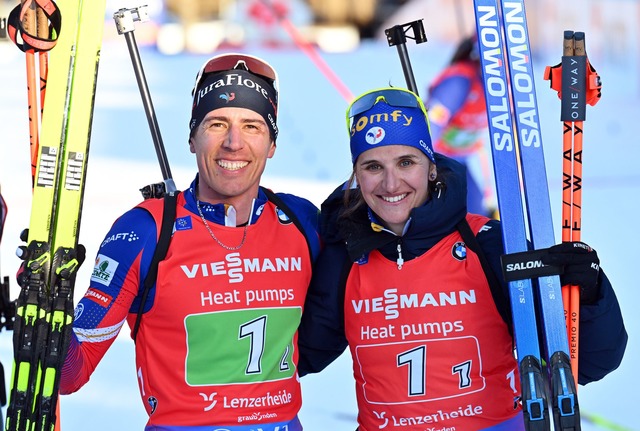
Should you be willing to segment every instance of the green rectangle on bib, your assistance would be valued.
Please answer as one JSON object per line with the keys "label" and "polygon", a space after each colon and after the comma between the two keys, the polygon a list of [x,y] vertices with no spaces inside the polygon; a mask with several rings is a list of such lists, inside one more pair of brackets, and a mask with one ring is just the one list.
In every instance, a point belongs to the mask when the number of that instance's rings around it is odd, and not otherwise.
{"label": "green rectangle on bib", "polygon": [[185,327],[187,335],[187,357],[185,363],[185,374],[187,383],[192,386],[211,385],[240,384],[279,380],[289,378],[294,374],[295,368],[292,360],[293,352],[293,335],[297,329],[301,316],[301,307],[270,308],[228,311],[190,315],[185,318]]}

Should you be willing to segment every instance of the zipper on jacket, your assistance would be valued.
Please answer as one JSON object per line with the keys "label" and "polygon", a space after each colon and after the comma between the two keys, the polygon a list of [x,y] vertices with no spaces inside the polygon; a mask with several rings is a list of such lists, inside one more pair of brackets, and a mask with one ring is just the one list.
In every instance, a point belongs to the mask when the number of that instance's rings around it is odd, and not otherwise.
{"label": "zipper on jacket", "polygon": [[398,270],[401,270],[404,263],[404,258],[403,260],[402,253],[401,240],[399,240],[397,245],[397,249],[398,255],[396,262],[398,267]]}

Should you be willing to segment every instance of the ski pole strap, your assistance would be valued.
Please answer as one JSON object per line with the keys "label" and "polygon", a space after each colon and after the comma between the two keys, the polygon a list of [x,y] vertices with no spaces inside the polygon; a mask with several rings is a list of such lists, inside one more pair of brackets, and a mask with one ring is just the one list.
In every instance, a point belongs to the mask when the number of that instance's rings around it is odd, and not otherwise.
{"label": "ski pole strap", "polygon": [[[24,52],[31,49],[38,51],[48,51],[56,45],[61,29],[61,14],[57,5],[51,0],[36,0],[35,3],[42,10],[48,21],[48,34],[46,38],[40,37],[36,34],[29,33],[23,24],[24,17],[29,11],[34,0],[26,1],[21,5],[16,6],[11,12],[8,18],[7,25],[7,29],[9,36],[19,49]],[[23,42],[19,42],[18,35],[22,41]]]}
{"label": "ski pole strap", "polygon": [[157,245],[146,277],[144,281],[144,286],[141,300],[137,314],[136,319],[132,333],[132,337],[135,343],[148,295],[151,288],[156,283],[159,262],[165,258],[171,239],[174,221],[175,221],[177,200],[178,193],[167,193],[164,197],[164,203],[162,221]]}
{"label": "ski pole strap", "polygon": [[498,311],[507,325],[509,329],[510,334],[512,334],[512,321],[510,309],[508,304],[508,300],[503,291],[502,286],[490,264],[476,237],[466,219],[465,218],[455,226],[461,235],[463,240],[467,247],[473,251],[478,257],[489,285],[494,302]]}
{"label": "ski pole strap", "polygon": [[548,249],[539,249],[507,254],[501,256],[501,261],[503,274],[503,278],[508,282],[527,279],[564,274],[563,266],[550,265],[542,263],[542,257],[548,253]]}
{"label": "ski pole strap", "polygon": [[[568,100],[562,97],[563,92],[571,91],[571,93],[580,98],[579,103],[583,106],[581,118],[575,118],[570,116],[566,119],[565,111],[567,111],[563,104],[562,113],[562,121],[584,121],[584,103],[593,106],[600,100],[601,96],[602,81],[600,77],[586,55],[585,44],[585,37],[583,32],[577,32],[565,31],[565,44],[571,33],[571,39],[574,43],[574,53],[571,55],[563,55],[562,62],[554,66],[546,66],[544,73],[544,79],[550,81],[550,87],[558,92],[558,97],[562,100]],[[582,87],[578,92],[575,87]]]}

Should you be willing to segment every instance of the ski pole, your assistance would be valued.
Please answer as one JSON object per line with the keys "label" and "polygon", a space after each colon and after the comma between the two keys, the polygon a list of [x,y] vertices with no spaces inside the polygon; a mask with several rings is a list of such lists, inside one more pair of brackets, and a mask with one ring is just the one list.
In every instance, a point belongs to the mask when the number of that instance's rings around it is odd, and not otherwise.
{"label": "ski pole", "polygon": [[[35,54],[34,50],[30,48],[25,51],[27,82],[28,108],[29,124],[31,169],[32,179],[32,187],[35,180],[36,165],[38,150],[38,127],[39,123],[38,116],[38,106],[36,88],[36,69]],[[25,4],[30,0],[23,0],[21,4],[25,10],[24,14],[21,21],[25,31],[36,33],[36,5],[32,1],[30,5]]]}
{"label": "ski pole", "polygon": [[[570,240],[574,242],[581,239],[582,180],[583,121],[583,115],[573,122],[573,141],[571,151],[572,187],[571,200],[571,217]],[[577,388],[578,368],[579,336],[579,322],[580,288],[577,284],[562,288],[569,291],[568,308],[569,325],[567,326],[572,356],[572,367]],[[574,35],[574,50],[573,55],[577,57],[579,71],[577,84],[581,90],[586,89],[586,58],[584,33],[577,31]],[[580,101],[580,109],[585,109],[586,103],[583,97]],[[568,98],[568,93],[565,93],[564,99]]]}
{"label": "ski pole", "polygon": [[[40,106],[39,118],[41,119],[43,111],[46,92],[46,86],[48,71],[48,52],[41,50],[38,54],[39,82]],[[43,9],[37,6],[36,11],[37,35],[40,38],[47,38],[49,33],[48,25],[48,21]],[[32,169],[35,173],[35,158]]]}
{"label": "ski pole", "polygon": [[158,185],[147,186],[140,190],[145,198],[154,197],[161,197],[164,193],[176,191],[176,187],[171,173],[169,164],[159,128],[141,60],[134,33],[135,28],[134,23],[136,21],[144,22],[149,20],[147,5],[130,8],[122,8],[115,12],[113,17],[119,34],[125,36],[135,74],[145,110],[160,168],[163,176],[164,181],[162,185],[164,190],[158,190]]}
{"label": "ski pole", "polygon": [[[46,85],[48,70],[48,52],[44,50],[38,50],[38,74],[39,72],[38,88],[34,89],[39,95],[39,108],[38,117],[41,122],[46,92]],[[35,6],[36,24],[36,33],[38,38],[47,38],[49,35],[48,20],[41,6]],[[36,164],[39,142],[39,129],[38,134],[37,145],[34,152],[32,148],[32,177],[34,176],[36,169]],[[35,79],[32,83],[35,84]],[[33,1],[32,5],[36,3]]]}
{"label": "ski pole", "polygon": [[[564,31],[562,63],[553,67],[546,67],[544,78],[551,81],[551,88],[558,91],[561,102],[561,120],[563,124],[563,165],[562,216],[562,241],[581,241],[582,178],[583,124],[586,117],[586,104],[595,105],[600,97],[600,78],[588,61],[585,48],[585,34],[582,32]],[[562,287],[562,294],[573,375],[577,388],[578,367],[580,286],[567,286]]]}
{"label": "ski pole", "polygon": [[[36,165],[39,145],[39,127],[44,101],[47,67],[47,52],[25,44],[24,48],[26,64],[30,144],[30,151],[32,182],[32,187],[35,180]],[[23,33],[32,34],[41,39],[48,37],[48,31],[47,18],[42,8],[33,0],[22,0],[20,8],[20,21]],[[38,61],[36,66],[36,52]]]}
{"label": "ski pole", "polygon": [[353,95],[349,89],[334,71],[328,65],[309,42],[303,36],[293,24],[293,23],[281,14],[276,11],[271,0],[262,0],[283,28],[289,35],[300,50],[307,56],[347,102],[353,101]]}
{"label": "ski pole", "polygon": [[[25,52],[26,64],[28,104],[32,182],[33,186],[39,146],[39,125],[44,101],[45,87],[48,65],[48,51],[54,47],[61,29],[61,14],[56,4],[50,0],[23,0],[20,5],[16,6],[11,12],[7,20],[3,20],[0,24],[2,36],[6,33],[21,51]],[[38,108],[38,90],[40,94],[40,112]],[[38,53],[38,65],[36,65],[36,53]]]}
{"label": "ski pole", "polygon": [[[399,25],[397,25],[385,30],[389,46],[396,46],[400,59],[408,89],[418,95],[419,94],[410,61],[406,44],[407,38],[414,39],[417,44],[422,43],[427,41],[422,19]],[[413,37],[408,35],[409,30],[413,30]]]}
{"label": "ski pole", "polygon": [[[563,227],[562,231],[563,241],[579,241],[581,225],[581,202],[582,196],[581,189],[582,167],[582,136],[583,124],[582,120],[574,121],[563,117],[563,178],[568,178],[571,183],[563,188]],[[579,339],[579,311],[580,291],[579,286],[572,285],[562,287],[571,357],[572,369],[577,388]],[[578,56],[578,33],[567,31],[565,35],[564,56]],[[585,88],[585,74],[579,72],[576,76],[576,82],[568,82],[563,78],[564,95],[563,104],[567,98],[572,84],[581,89]],[[586,64],[582,64],[578,64],[578,69],[586,72]],[[584,56],[584,33],[582,33],[582,52]],[[582,63],[582,59],[574,60],[569,58],[569,62],[576,61]],[[580,118],[578,115],[573,118]]]}

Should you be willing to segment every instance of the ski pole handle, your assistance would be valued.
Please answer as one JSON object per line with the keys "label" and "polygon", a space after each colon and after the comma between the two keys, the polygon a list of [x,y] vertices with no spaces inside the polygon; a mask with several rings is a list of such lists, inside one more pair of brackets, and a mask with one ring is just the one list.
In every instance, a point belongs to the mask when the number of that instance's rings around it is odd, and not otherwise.
{"label": "ski pole handle", "polygon": [[143,22],[149,20],[147,9],[146,5],[128,9],[126,8],[120,9],[114,13],[114,18],[118,33],[125,36],[135,74],[142,99],[160,167],[164,180],[165,192],[172,192],[176,191],[176,187],[172,177],[168,160],[155,113],[153,105],[134,34],[135,27],[134,22],[139,21]]}
{"label": "ski pole handle", "polygon": [[[578,32],[566,31],[563,40],[563,48],[561,84],[562,93],[561,98],[561,121],[571,122],[584,121],[586,116],[587,61],[584,51],[584,32]],[[576,50],[581,45],[583,54],[579,54]]]}
{"label": "ski pole handle", "polygon": [[[398,51],[406,82],[409,90],[419,95],[406,45],[407,38],[415,39],[416,44],[422,43],[427,41],[422,19],[400,25],[397,25],[385,30],[389,46],[396,46]],[[408,30],[413,30],[413,37],[407,35]]]}

